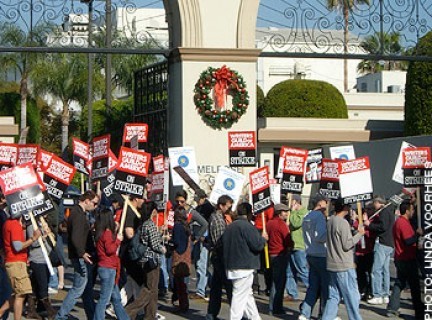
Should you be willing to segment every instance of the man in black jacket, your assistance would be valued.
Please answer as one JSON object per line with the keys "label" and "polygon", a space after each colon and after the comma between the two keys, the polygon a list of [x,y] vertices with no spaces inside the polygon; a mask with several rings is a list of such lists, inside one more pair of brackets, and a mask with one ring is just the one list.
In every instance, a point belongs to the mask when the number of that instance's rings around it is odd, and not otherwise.
{"label": "man in black jacket", "polygon": [[93,297],[86,297],[83,293],[88,280],[88,273],[86,264],[93,264],[91,255],[86,251],[86,247],[90,231],[90,227],[85,213],[95,210],[99,202],[99,197],[92,191],[90,190],[83,193],[79,199],[79,203],[72,208],[69,217],[67,218],[68,244],[69,259],[71,260],[74,270],[73,287],[70,289],[57,314],[56,319],[68,319],[68,315],[75,305],[79,297],[83,297],[83,302],[87,318],[92,319],[94,311],[94,304]]}
{"label": "man in black jacket", "polygon": [[392,232],[395,219],[394,208],[390,206],[385,207],[386,203],[385,199],[379,196],[375,196],[373,200],[373,204],[376,211],[380,209],[379,218],[370,223],[366,216],[364,223],[366,229],[375,232],[380,240],[375,243],[374,252],[374,259],[372,271],[372,289],[373,297],[366,302],[373,305],[386,304],[389,302],[390,288],[390,259],[393,255],[394,247],[393,233]]}
{"label": "man in black jacket", "polygon": [[241,203],[238,207],[237,211],[238,217],[234,222],[227,227],[225,232],[222,237],[223,243],[223,252],[224,262],[227,272],[227,278],[232,281],[233,287],[232,300],[230,310],[230,320],[241,320],[243,317],[255,320],[260,318],[253,295],[252,285],[253,283],[253,272],[258,269],[260,265],[259,254],[263,249],[268,237],[265,233],[261,236],[256,228],[246,219],[253,209],[249,203]]}

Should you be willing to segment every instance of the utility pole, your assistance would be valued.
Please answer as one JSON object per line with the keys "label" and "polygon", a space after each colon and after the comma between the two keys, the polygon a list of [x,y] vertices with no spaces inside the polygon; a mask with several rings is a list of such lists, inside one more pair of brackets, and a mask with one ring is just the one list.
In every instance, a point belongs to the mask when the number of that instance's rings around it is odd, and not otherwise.
{"label": "utility pole", "polygon": [[[92,109],[93,95],[92,83],[93,81],[93,54],[88,52],[88,97],[87,101],[88,107],[88,141],[90,142],[93,137],[93,107]],[[92,26],[93,4],[93,0],[81,0],[81,2],[88,4],[88,47],[92,47]]]}
{"label": "utility pole", "polygon": [[[106,90],[106,115],[107,115],[105,123],[107,129],[107,125],[110,120],[110,116],[112,104],[112,99],[111,95],[112,87],[111,81],[112,77],[112,72],[111,68],[112,68],[111,54],[107,54],[106,57],[105,78]],[[112,36],[112,15],[111,0],[106,0],[106,48],[111,48]]]}

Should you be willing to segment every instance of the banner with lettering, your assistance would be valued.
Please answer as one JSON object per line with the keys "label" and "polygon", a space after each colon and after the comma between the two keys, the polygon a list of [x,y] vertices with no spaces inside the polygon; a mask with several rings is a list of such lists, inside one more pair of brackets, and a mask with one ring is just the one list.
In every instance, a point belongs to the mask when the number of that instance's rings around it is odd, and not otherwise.
{"label": "banner with lettering", "polygon": [[281,183],[281,194],[294,193],[302,193],[303,183],[303,178],[305,171],[305,166],[308,154],[308,150],[287,147],[283,147],[284,149],[283,169],[283,173]]}
{"label": "banner with lettering", "polygon": [[269,169],[266,165],[265,167],[259,168],[249,173],[249,177],[250,185],[252,193],[252,197],[253,211],[255,215],[269,208],[272,204],[270,192]]}
{"label": "banner with lettering", "polygon": [[40,148],[38,152],[37,161],[38,165],[37,167],[38,171],[43,172],[45,172],[47,168],[50,161],[54,154],[45,150],[41,148]]}
{"label": "banner with lettering", "polygon": [[54,200],[60,203],[67,188],[70,185],[77,170],[74,166],[64,161],[54,154],[51,158],[45,171],[43,180],[47,189],[48,194],[53,197]]}
{"label": "banner with lettering", "polygon": [[90,145],[78,139],[73,137],[72,139],[73,149],[73,164],[75,168],[77,168],[78,172],[88,175],[89,175],[89,171],[87,167],[87,163],[89,162],[90,156]]}
{"label": "banner with lettering", "polygon": [[28,212],[31,210],[36,217],[47,213],[54,208],[52,200],[44,195],[41,188],[43,184],[39,176],[35,171],[33,167],[29,162],[25,164],[16,166],[12,168],[0,171],[0,186],[5,196],[11,216],[22,214],[26,221],[31,221]]}
{"label": "banner with lettering", "polygon": [[0,170],[4,170],[12,167],[16,164],[17,160],[18,152],[18,145],[16,144],[0,142]]}
{"label": "banner with lettering", "polygon": [[153,157],[153,172],[156,173],[164,172],[165,163],[165,159],[163,155],[159,155],[155,157]]}
{"label": "banner with lettering", "polygon": [[173,186],[183,186],[185,183],[182,177],[178,173],[173,170],[174,167],[180,166],[189,176],[195,183],[199,184],[199,177],[197,167],[196,156],[194,147],[189,147],[184,147],[168,148],[170,163],[172,182]]}
{"label": "banner with lettering", "polygon": [[109,151],[109,159],[108,174],[106,178],[101,179],[101,189],[104,194],[107,198],[112,195],[113,191],[114,184],[115,178],[115,171],[117,166],[118,160],[114,153],[113,153],[111,149]]}
{"label": "banner with lettering", "polygon": [[341,192],[341,196],[346,204],[356,203],[358,201],[366,201],[372,199],[373,189],[370,168],[369,157],[363,157],[352,160],[338,162],[338,166],[339,180]]}
{"label": "banner with lettering", "polygon": [[105,135],[97,137],[92,140],[92,149],[91,147],[92,155],[92,166],[91,175],[93,180],[98,180],[107,176],[108,175],[109,163],[110,138],[109,133],[108,135]]}
{"label": "banner with lettering", "polygon": [[306,167],[305,180],[307,184],[312,183],[319,182],[321,178],[322,166],[321,161],[323,157],[323,149],[321,148],[316,148],[318,149],[308,150],[308,154],[306,162]]}
{"label": "banner with lettering", "polygon": [[416,148],[416,146],[404,141],[402,141],[400,151],[397,159],[392,178],[392,180],[398,183],[403,185],[404,183],[404,172],[402,166],[403,151],[408,148]]}
{"label": "banner with lettering", "polygon": [[115,177],[114,190],[122,194],[130,194],[143,197],[146,185],[146,179],[151,159],[151,154],[145,152],[123,147],[121,147],[119,155]]}
{"label": "banner with lettering", "polygon": [[335,159],[335,160],[328,159],[324,158],[322,161],[322,167],[320,184],[319,193],[326,197],[328,199],[337,199],[341,197],[339,181],[338,162],[341,162]]}
{"label": "banner with lettering", "polygon": [[415,148],[405,148],[402,152],[402,165],[404,176],[404,187],[414,187],[424,185],[424,181],[425,177],[424,173],[425,171],[425,164],[431,162],[431,149],[428,147],[419,147]]}
{"label": "banner with lettering", "polygon": [[23,145],[18,145],[18,151],[17,160],[16,164],[18,165],[28,163],[30,163],[36,168],[38,164],[37,160],[38,154],[39,149],[40,149],[39,145],[33,144],[27,144]]}
{"label": "banner with lettering", "polygon": [[218,198],[223,195],[227,195],[231,197],[234,201],[232,210],[236,210],[237,201],[239,200],[243,187],[245,179],[245,176],[229,168],[225,167],[221,167],[216,177],[214,186],[210,195],[209,201],[216,205]]}
{"label": "banner with lettering", "polygon": [[124,146],[129,148],[136,147],[131,145],[131,140],[133,139],[137,139],[138,144],[136,149],[140,150],[144,150],[144,143],[146,143],[148,138],[148,125],[145,123],[126,123],[124,126],[123,136],[122,141]]}
{"label": "banner with lettering", "polygon": [[230,167],[254,167],[257,161],[256,156],[256,136],[255,131],[237,131],[235,132],[228,132],[228,137],[229,157],[229,161]]}

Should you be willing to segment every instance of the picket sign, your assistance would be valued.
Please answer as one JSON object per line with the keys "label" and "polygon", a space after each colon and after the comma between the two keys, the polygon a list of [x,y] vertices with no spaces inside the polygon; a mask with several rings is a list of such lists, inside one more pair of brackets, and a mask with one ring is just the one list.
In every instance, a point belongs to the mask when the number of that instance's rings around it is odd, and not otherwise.
{"label": "picket sign", "polygon": [[[49,271],[51,276],[55,275],[53,267],[48,255],[47,250],[43,241],[43,239],[41,235],[38,239],[39,244],[40,246],[45,260]],[[34,231],[37,231],[39,228],[37,224],[34,216],[31,210],[30,212],[29,210],[28,214],[30,218],[33,228]]]}
{"label": "picket sign", "polygon": [[124,195],[122,195],[123,199],[124,199],[124,203],[121,220],[120,226],[118,234],[119,234],[123,235],[123,231],[126,218],[127,210],[128,207],[130,207],[137,217],[141,219],[141,216],[137,209],[130,204],[129,197]]}
{"label": "picket sign", "polygon": [[418,228],[422,228],[421,219],[421,201],[420,199],[421,195],[420,188],[418,185],[416,188],[416,196],[417,214],[417,224]]}

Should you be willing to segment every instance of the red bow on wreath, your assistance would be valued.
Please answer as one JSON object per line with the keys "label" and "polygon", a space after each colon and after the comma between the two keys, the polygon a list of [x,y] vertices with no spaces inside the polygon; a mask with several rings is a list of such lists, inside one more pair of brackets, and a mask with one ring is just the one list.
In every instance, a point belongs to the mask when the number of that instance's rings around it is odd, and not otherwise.
{"label": "red bow on wreath", "polygon": [[232,80],[233,73],[232,73],[230,69],[225,66],[227,65],[223,65],[219,70],[215,72],[215,75],[216,83],[214,87],[215,97],[216,106],[221,107],[225,106],[226,96],[226,90],[228,86],[228,83],[234,85],[238,90],[238,86],[236,82]]}

